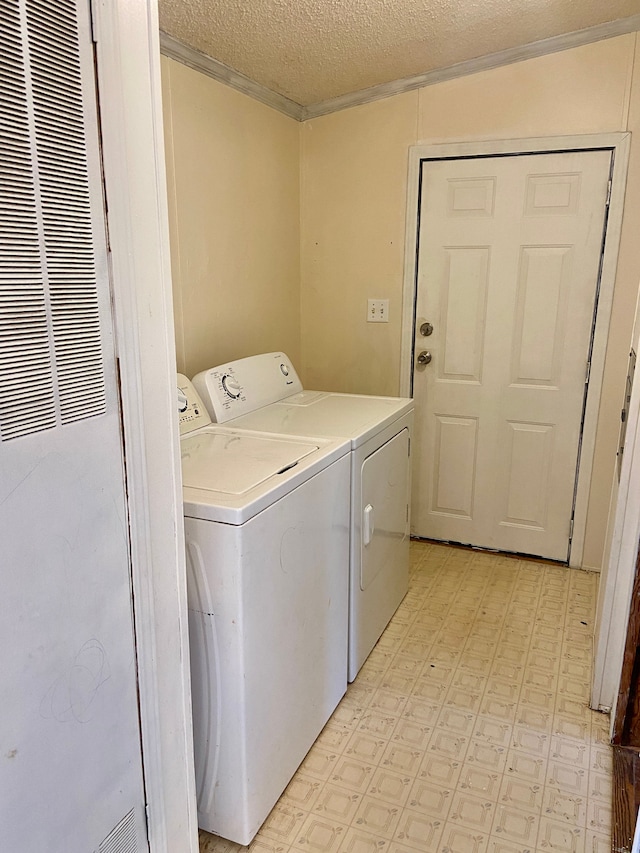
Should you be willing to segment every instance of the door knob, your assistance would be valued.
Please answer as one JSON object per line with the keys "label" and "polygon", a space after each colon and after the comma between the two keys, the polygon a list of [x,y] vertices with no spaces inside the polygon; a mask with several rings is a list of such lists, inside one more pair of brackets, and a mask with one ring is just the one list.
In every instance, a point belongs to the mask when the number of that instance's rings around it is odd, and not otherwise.
{"label": "door knob", "polygon": [[417,357],[417,363],[421,365],[426,365],[430,363],[432,359],[431,353],[427,351],[421,351]]}
{"label": "door knob", "polygon": [[433,332],[433,326],[430,322],[425,322],[420,325],[419,331],[422,336],[430,336]]}

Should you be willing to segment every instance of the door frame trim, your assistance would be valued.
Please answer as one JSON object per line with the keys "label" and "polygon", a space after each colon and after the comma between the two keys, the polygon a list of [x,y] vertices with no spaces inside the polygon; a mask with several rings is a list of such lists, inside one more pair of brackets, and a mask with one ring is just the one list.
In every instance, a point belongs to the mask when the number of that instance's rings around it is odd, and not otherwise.
{"label": "door frame trim", "polygon": [[[612,495],[609,526],[610,539],[600,580],[595,630],[594,660],[590,706],[597,710],[612,710],[612,721],[615,716],[622,670],[640,535],[640,382],[634,379],[628,411],[627,430],[619,484]],[[640,331],[640,297],[637,302],[634,327],[630,345],[637,348]]]}
{"label": "door frame trim", "polygon": [[123,439],[126,457],[134,621],[135,625],[141,733],[149,849],[151,853],[194,852],[199,848],[194,772],[181,476],[175,372],[176,368],[172,304],[161,87],[158,12],[157,0],[91,0],[102,138],[102,150],[115,326],[114,334],[120,373]]}
{"label": "door frame trim", "polygon": [[446,143],[434,145],[418,144],[410,147],[409,156],[401,342],[400,379],[400,395],[409,396],[411,392],[418,263],[418,235],[421,165],[423,160],[520,154],[563,153],[571,151],[610,150],[613,155],[612,186],[594,334],[590,376],[583,424],[581,452],[578,470],[574,508],[574,528],[570,546],[569,563],[570,567],[582,567],[588,505],[605,361],[621,233],[631,136],[629,132],[614,133]]}

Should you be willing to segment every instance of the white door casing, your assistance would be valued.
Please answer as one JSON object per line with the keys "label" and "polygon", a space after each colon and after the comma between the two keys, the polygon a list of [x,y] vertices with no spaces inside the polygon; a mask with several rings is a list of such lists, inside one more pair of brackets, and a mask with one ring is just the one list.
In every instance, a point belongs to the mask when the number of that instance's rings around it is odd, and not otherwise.
{"label": "white door casing", "polygon": [[107,200],[116,343],[119,359],[124,440],[127,453],[127,473],[140,701],[149,840],[152,853],[198,850],[188,645],[187,601],[175,369],[175,350],[170,271],[157,0],[91,0],[101,120],[104,183]]}
{"label": "white door casing", "polygon": [[[432,532],[417,534],[566,560],[569,528],[568,512],[552,533],[553,545],[538,547],[542,532],[557,515],[557,506],[546,507],[540,491],[546,477],[558,474],[564,464],[564,496],[555,485],[550,492],[571,509],[583,393],[611,153],[625,154],[624,134],[599,139],[604,150],[585,153],[484,159],[479,155],[524,153],[595,148],[593,138],[541,140],[415,147],[411,152],[409,217],[418,215],[418,188],[422,203],[420,238],[421,274],[416,263],[417,234],[407,227],[402,366],[402,387],[404,394],[410,381],[414,347],[432,351],[433,361],[414,377],[417,416],[421,418],[421,396],[425,391],[432,409],[427,460],[442,468],[441,487],[415,492],[411,520],[419,519],[428,504]],[[624,168],[614,172],[608,243],[603,265],[598,319],[592,355],[592,388],[587,402],[581,474],[590,473],[613,278],[621,214]],[[572,408],[572,450],[551,456],[557,413],[542,399],[547,396]],[[571,246],[576,240],[592,244],[590,297],[586,301],[574,292],[575,260]],[[563,392],[567,372],[566,359],[550,338],[549,329],[563,329],[580,315],[576,331],[581,345],[572,340],[567,348],[574,377],[573,401]],[[572,565],[581,555],[588,483],[579,480],[576,496],[576,519]],[[599,223],[587,217],[580,232],[575,231],[576,216],[562,217],[557,211],[587,197],[600,209]],[[499,233],[517,249],[496,253],[489,223],[499,219]],[[575,158],[592,159],[599,174],[587,185]],[[524,197],[514,205],[503,185],[516,181]],[[506,464],[515,447],[528,451],[529,461]],[[425,197],[451,215],[430,218]],[[434,323],[431,337],[420,337],[419,326],[424,319]],[[501,330],[504,318],[514,323],[513,340]],[[470,158],[441,165],[433,161],[442,157]],[[419,180],[425,159],[430,182]],[[496,288],[496,279],[514,282],[509,288]],[[549,179],[552,165],[564,177]],[[444,350],[442,336],[447,325],[450,333]],[[440,234],[442,222],[447,223],[448,233]],[[562,234],[557,223],[569,221]],[[441,281],[446,300],[438,296]],[[503,494],[511,491],[510,505]],[[527,489],[513,488],[523,481]]]}
{"label": "white door casing", "polygon": [[[592,687],[590,704],[593,709],[612,711],[611,719],[613,725],[622,669],[640,534],[640,383],[637,374],[633,382],[627,413],[627,428],[619,482],[612,495],[605,561],[600,579],[595,629],[595,640]],[[634,330],[630,344],[637,351],[640,339],[640,294],[636,307]]]}

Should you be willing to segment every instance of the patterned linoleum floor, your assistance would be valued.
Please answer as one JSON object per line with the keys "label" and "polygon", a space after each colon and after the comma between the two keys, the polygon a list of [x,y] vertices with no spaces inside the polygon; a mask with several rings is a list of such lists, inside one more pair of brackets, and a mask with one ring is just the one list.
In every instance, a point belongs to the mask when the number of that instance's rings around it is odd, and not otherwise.
{"label": "patterned linoleum floor", "polygon": [[381,639],[249,848],[200,832],[200,852],[305,853],[553,853],[610,853],[611,750],[608,744],[609,717],[587,709],[598,575],[549,565],[432,544],[412,543],[411,589]]}

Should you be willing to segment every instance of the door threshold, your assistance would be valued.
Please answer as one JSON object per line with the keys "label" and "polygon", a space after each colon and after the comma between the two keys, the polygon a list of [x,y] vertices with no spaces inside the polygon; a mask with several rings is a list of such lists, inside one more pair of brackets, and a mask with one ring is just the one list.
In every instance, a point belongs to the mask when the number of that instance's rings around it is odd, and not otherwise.
{"label": "door threshold", "polygon": [[454,548],[462,550],[484,553],[507,557],[516,560],[526,559],[528,561],[568,568],[568,561],[560,561],[524,553],[485,548],[469,544],[445,540],[438,540],[412,535],[410,537],[411,541],[421,542],[427,544],[445,545]]}

